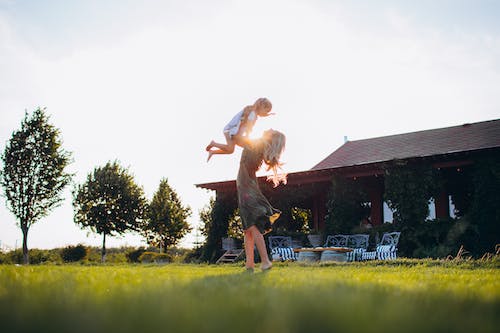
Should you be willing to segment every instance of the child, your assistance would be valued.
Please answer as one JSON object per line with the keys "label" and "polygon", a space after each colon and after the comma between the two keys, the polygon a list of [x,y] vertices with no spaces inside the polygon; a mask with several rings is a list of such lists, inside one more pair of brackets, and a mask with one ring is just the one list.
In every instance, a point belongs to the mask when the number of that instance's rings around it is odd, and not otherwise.
{"label": "child", "polygon": [[[225,126],[223,131],[226,140],[226,144],[218,143],[212,140],[206,148],[209,155],[207,161],[209,161],[213,154],[233,154],[236,144],[242,147],[247,139],[247,137],[252,130],[258,117],[263,117],[271,115],[272,103],[266,98],[260,98],[252,105],[247,106],[235,115],[229,123]],[[216,149],[211,149],[215,147]]]}

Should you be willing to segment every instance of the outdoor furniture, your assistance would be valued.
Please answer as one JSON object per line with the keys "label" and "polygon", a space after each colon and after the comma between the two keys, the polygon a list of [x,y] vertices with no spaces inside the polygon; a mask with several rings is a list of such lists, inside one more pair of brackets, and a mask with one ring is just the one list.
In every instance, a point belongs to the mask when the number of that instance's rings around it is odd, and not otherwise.
{"label": "outdoor furniture", "polygon": [[375,251],[364,252],[362,255],[362,260],[375,260],[373,259],[382,260],[393,260],[397,258],[397,247],[401,232],[387,232],[389,233],[384,233],[380,242],[376,247]]}
{"label": "outdoor furniture", "polygon": [[[345,248],[347,247],[349,235],[337,234],[339,235],[328,235],[326,241],[324,245],[325,248],[332,247],[341,247]],[[320,261],[338,261],[343,262],[347,261],[347,256],[346,252],[340,252],[333,250],[325,250],[321,252]]]}
{"label": "outdoor furniture", "polygon": [[369,235],[365,234],[361,234],[347,235],[340,234],[336,235],[328,235],[324,246],[329,248],[329,246],[350,248],[352,250],[349,252],[340,252],[328,250],[322,252],[321,261],[358,261],[362,259],[362,253],[366,252],[369,242]]}
{"label": "outdoor furniture", "polygon": [[348,241],[349,235],[345,235],[339,234],[337,235],[331,235],[327,236],[326,243],[325,241],[324,247],[347,247],[348,245]]}
{"label": "outdoor furniture", "polygon": [[362,259],[362,254],[367,250],[369,243],[369,235],[367,234],[356,234],[352,235],[349,235],[348,242],[348,247],[353,249],[353,252],[350,252],[347,256],[348,261],[361,261]]}
{"label": "outdoor furniture", "polygon": [[273,261],[277,260],[281,261],[292,260],[298,260],[298,255],[294,251],[293,247],[292,238],[288,236],[268,236],[269,247],[271,251],[271,256]]}
{"label": "outdoor furniture", "polygon": [[349,248],[341,247],[317,247],[315,248],[302,248],[294,249],[295,252],[298,252],[298,261],[315,261],[319,260],[324,261],[347,261],[346,253],[352,252],[353,250]]}

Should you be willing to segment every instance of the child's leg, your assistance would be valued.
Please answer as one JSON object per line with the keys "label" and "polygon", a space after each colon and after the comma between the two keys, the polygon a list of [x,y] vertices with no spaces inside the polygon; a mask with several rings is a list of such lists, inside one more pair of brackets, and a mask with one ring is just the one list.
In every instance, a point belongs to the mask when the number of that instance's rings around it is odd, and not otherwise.
{"label": "child's leg", "polygon": [[234,152],[235,147],[235,143],[231,136],[228,132],[224,132],[225,137],[226,141],[226,144],[218,143],[212,140],[210,144],[209,143],[210,148],[216,147],[215,148],[225,152],[219,153],[222,154],[230,154]]}
{"label": "child's leg", "polygon": [[253,269],[255,265],[254,260],[254,239],[251,230],[247,229],[244,234],[244,244],[246,259],[246,265],[245,265],[247,269]]}
{"label": "child's leg", "polygon": [[[209,154],[207,161],[209,161],[213,154],[232,154],[234,151],[235,147],[235,143],[228,132],[224,132],[225,137],[227,143],[225,144],[218,143],[212,140],[208,146],[206,148]],[[218,149],[214,150],[210,149],[214,147]]]}
{"label": "child's leg", "polygon": [[261,268],[264,270],[268,269],[272,267],[272,263],[269,258],[266,247],[263,235],[261,233],[255,225],[254,225],[247,229],[251,231],[251,232],[258,251],[261,258]]}

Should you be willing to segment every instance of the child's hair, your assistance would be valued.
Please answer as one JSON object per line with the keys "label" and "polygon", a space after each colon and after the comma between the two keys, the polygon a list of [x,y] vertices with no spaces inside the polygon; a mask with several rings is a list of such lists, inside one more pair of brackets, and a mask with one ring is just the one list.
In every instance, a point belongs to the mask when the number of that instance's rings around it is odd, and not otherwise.
{"label": "child's hair", "polygon": [[286,138],[284,134],[278,131],[270,129],[271,130],[266,131],[263,138],[264,147],[263,152],[263,160],[267,167],[267,171],[272,170],[273,175],[267,177],[267,180],[273,182],[274,187],[278,186],[280,182],[286,185],[287,179],[286,173],[278,174],[278,169],[280,169],[283,164],[280,160],[281,155],[285,147],[286,142]]}
{"label": "child's hair", "polygon": [[262,98],[258,98],[254,104],[257,107],[261,106],[262,107],[266,109],[271,110],[272,108],[272,104],[267,98],[263,97]]}

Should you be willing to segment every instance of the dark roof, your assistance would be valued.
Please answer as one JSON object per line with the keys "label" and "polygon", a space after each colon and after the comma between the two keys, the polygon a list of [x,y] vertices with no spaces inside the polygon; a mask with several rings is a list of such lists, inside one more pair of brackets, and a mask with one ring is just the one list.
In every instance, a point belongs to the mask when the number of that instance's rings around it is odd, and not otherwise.
{"label": "dark roof", "polygon": [[500,119],[456,126],[381,137],[347,142],[315,166],[310,170],[317,170],[359,165],[388,161],[395,159],[404,159],[449,154],[459,152],[467,152],[500,147]]}

